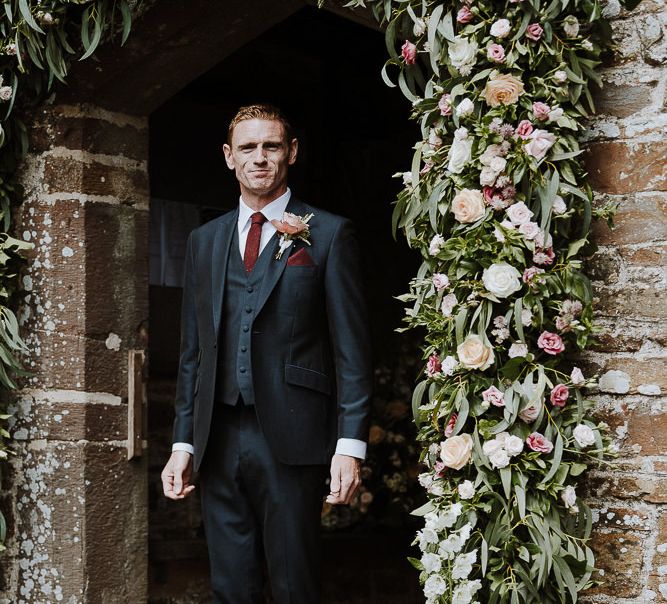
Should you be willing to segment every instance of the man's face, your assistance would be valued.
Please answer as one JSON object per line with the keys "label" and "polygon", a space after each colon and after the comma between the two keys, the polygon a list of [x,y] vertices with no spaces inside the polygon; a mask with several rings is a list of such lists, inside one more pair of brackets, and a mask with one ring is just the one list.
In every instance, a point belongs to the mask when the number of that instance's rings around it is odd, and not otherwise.
{"label": "man's face", "polygon": [[226,162],[229,168],[234,170],[241,187],[242,194],[260,196],[265,196],[286,186],[288,166],[295,162],[297,153],[297,140],[293,139],[288,145],[282,123],[275,120],[250,119],[239,122],[234,128],[231,143],[223,146]]}

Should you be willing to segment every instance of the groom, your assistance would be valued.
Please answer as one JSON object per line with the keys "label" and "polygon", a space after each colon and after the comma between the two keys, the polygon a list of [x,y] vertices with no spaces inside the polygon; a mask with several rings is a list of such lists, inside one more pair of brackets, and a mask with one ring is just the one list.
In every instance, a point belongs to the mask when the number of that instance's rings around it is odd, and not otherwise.
{"label": "groom", "polygon": [[[316,604],[319,600],[320,517],[327,474],[331,477],[327,503],[349,504],[360,483],[359,468],[366,451],[373,374],[367,314],[363,292],[358,243],[350,221],[295,199],[287,186],[287,170],[296,160],[298,144],[281,112],[268,104],[242,107],[230,124],[227,143],[223,146],[226,162],[240,183],[239,208],[194,230],[187,241],[181,323],[181,348],[176,390],[173,452],[162,473],[164,495],[179,500],[193,492],[192,473],[199,470],[203,514],[210,559],[215,603],[256,604],[263,602],[262,559],[265,554],[273,599],[278,604]],[[290,224],[282,221],[285,211],[305,219],[312,214],[307,223],[290,216]]]}

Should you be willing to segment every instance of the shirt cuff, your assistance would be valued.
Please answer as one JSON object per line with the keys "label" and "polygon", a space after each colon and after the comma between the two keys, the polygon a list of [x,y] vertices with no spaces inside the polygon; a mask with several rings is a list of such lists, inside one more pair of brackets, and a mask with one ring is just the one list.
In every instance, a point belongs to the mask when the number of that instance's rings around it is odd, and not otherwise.
{"label": "shirt cuff", "polygon": [[192,456],[194,453],[194,449],[192,445],[187,443],[179,442],[177,442],[172,444],[172,452],[177,451],[184,451],[191,454]]}
{"label": "shirt cuff", "polygon": [[338,438],[335,454],[340,454],[354,457],[364,460],[366,455],[367,443],[361,440],[348,438]]}

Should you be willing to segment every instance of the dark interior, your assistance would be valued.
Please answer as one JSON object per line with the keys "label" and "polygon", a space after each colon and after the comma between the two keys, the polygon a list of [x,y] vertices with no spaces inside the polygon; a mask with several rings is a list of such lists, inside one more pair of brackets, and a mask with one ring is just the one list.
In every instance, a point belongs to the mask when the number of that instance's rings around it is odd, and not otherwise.
{"label": "dark interior", "polygon": [[[408,248],[400,233],[396,242],[391,235],[392,203],[402,183],[391,175],[409,168],[418,129],[408,118],[411,107],[398,90],[388,89],[379,74],[386,57],[383,34],[315,8],[305,8],[247,45],[190,84],[150,116],[150,182],[152,198],[194,205],[200,210],[200,223],[236,207],[239,193],[234,174],[227,169],[221,149],[229,120],[240,105],[267,101],[281,107],[291,121],[300,143],[299,158],[288,179],[293,194],[310,203],[353,219],[360,234],[377,366],[396,367],[404,361],[402,350],[416,350],[415,336],[395,333],[403,315],[402,304],[392,297],[405,292],[419,264],[418,254]],[[181,288],[152,282],[150,292],[150,344],[149,419],[151,518],[150,522],[151,602],[167,602],[178,591],[190,593],[206,589],[206,556],[196,496],[175,506],[162,497],[158,475],[170,451],[173,395],[177,368]],[[326,552],[327,568],[326,602],[418,602],[417,574],[405,560],[412,531],[398,529],[351,537],[339,532],[328,535]],[[413,380],[420,363],[410,360],[408,380]],[[201,578],[200,584],[192,584],[193,575]],[[350,589],[350,580],[363,586]]]}

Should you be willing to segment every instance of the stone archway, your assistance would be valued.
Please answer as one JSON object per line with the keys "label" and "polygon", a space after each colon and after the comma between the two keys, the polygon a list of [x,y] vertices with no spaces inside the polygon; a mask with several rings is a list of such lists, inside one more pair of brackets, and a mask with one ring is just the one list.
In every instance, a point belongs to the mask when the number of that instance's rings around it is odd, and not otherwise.
{"label": "stone archway", "polygon": [[[0,593],[13,602],[144,602],[147,596],[147,487],[145,455],[128,461],[129,398],[141,399],[141,367],[130,368],[130,358],[138,359],[147,347],[148,327],[148,115],[185,85],[251,39],[309,3],[303,0],[214,3],[201,0],[152,4],[137,21],[126,49],[101,47],[94,63],[75,66],[67,88],[61,89],[32,116],[31,151],[22,171],[25,194],[18,221],[18,233],[36,244],[23,280],[25,294],[19,317],[31,352],[25,362],[32,375],[23,381],[16,407],[15,437],[23,442],[3,496],[11,531]],[[371,17],[361,11],[356,18],[371,26]],[[142,409],[134,419],[140,424]]]}

